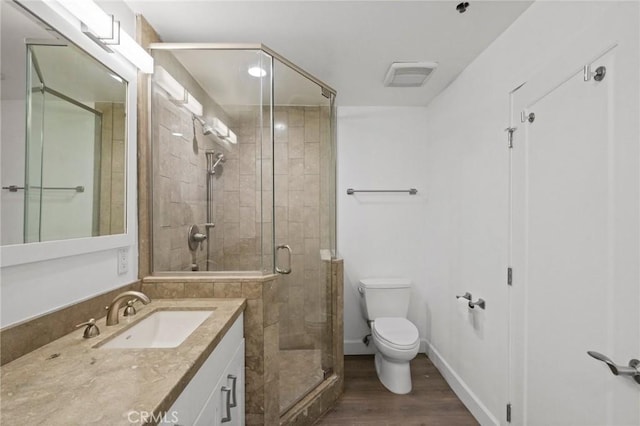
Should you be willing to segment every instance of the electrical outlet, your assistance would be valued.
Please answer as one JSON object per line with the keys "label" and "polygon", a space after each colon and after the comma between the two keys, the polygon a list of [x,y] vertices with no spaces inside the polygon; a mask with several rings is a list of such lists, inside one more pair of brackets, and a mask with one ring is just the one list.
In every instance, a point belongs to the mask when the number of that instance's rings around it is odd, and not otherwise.
{"label": "electrical outlet", "polygon": [[118,275],[123,275],[129,271],[129,248],[121,248],[117,252]]}

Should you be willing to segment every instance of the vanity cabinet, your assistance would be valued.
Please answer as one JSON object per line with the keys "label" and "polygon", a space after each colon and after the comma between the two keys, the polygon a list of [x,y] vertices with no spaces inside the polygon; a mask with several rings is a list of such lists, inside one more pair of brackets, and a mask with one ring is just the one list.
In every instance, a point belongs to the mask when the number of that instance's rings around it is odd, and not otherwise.
{"label": "vanity cabinet", "polygon": [[167,426],[244,425],[245,408],[244,399],[245,394],[244,359],[243,315],[241,314],[177,399],[171,408],[166,412],[160,425]]}

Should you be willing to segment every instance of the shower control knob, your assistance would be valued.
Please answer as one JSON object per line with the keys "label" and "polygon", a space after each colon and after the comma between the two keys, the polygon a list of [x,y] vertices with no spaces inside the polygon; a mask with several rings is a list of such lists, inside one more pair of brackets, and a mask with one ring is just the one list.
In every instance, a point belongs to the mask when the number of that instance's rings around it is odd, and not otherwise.
{"label": "shower control knob", "polygon": [[207,239],[207,235],[199,232],[199,229],[197,225],[193,225],[189,228],[188,237],[188,246],[191,251],[195,251],[201,243]]}
{"label": "shower control knob", "polygon": [[207,236],[204,234],[200,233],[196,233],[193,235],[193,239],[197,242],[202,242],[207,239]]}

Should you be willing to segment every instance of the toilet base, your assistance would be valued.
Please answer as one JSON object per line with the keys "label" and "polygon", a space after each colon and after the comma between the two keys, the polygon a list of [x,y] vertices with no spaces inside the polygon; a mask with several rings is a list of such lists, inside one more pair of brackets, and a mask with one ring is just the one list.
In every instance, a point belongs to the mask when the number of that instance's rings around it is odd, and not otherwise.
{"label": "toilet base", "polygon": [[381,354],[379,350],[376,350],[375,357],[375,364],[377,375],[382,384],[391,392],[397,394],[406,394],[410,392],[412,388],[410,365],[410,361],[405,361],[397,362],[388,360]]}

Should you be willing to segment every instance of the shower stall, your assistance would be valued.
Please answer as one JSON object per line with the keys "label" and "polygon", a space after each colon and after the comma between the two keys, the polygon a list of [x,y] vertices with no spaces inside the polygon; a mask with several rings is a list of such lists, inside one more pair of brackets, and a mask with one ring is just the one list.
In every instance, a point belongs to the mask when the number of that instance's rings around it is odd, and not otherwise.
{"label": "shower stall", "polygon": [[335,90],[263,45],[235,45],[155,43],[150,46],[156,67],[149,91],[151,110],[152,253],[151,262],[153,276],[218,277],[277,275],[278,332],[279,394],[279,413],[284,414],[317,388],[334,370],[332,315],[336,309],[332,265],[336,259],[335,157]]}

